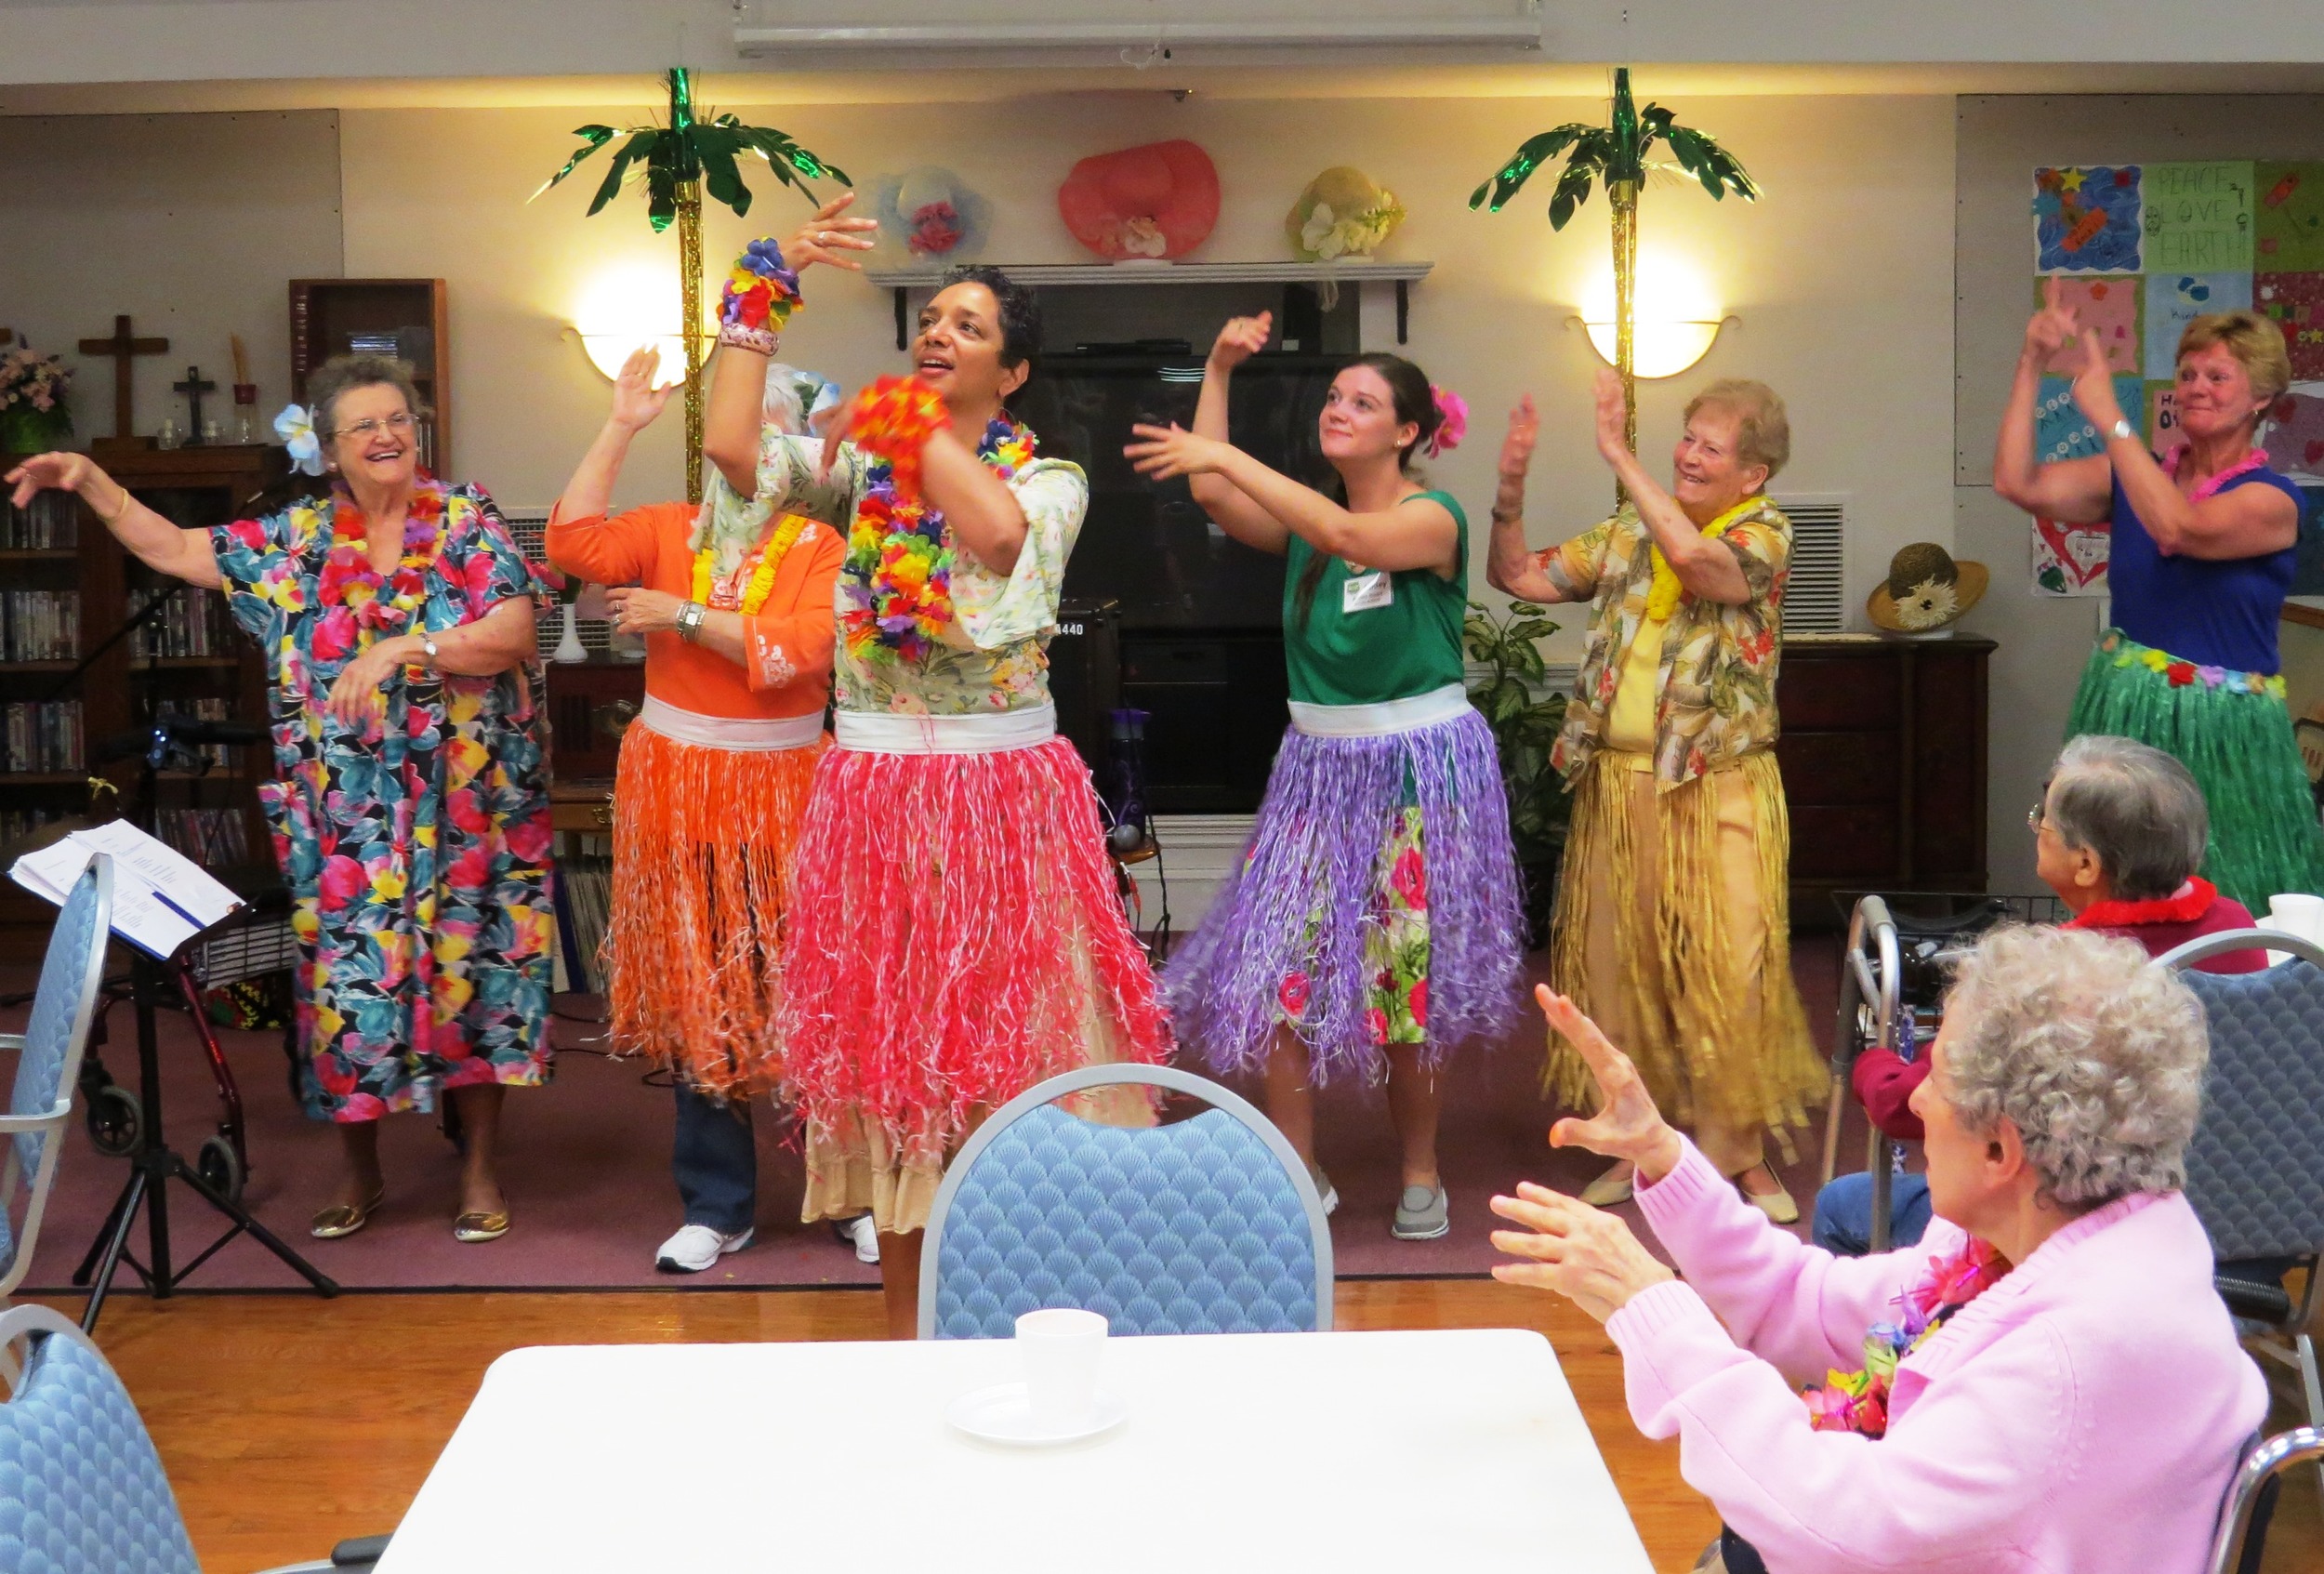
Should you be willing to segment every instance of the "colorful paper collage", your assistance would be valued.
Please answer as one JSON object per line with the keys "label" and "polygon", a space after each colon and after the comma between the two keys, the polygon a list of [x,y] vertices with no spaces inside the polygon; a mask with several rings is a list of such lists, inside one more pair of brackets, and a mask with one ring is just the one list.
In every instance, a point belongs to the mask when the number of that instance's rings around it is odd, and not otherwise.
{"label": "colorful paper collage", "polygon": [[[2261,435],[2273,464],[2308,488],[2324,491],[2324,161],[2228,161],[2039,167],[2033,171],[2036,296],[2052,277],[2081,323],[2099,332],[2122,410],[2145,420],[2147,442],[2159,454],[2177,446],[2174,390],[2178,340],[2191,320],[2210,312],[2253,309],[2276,320],[2284,331],[2296,384]],[[2107,533],[2040,521],[2033,525],[2031,589],[2039,595],[2104,595]],[[2077,349],[2052,358],[2040,383],[2036,425],[2037,458],[2045,462],[2098,453],[2103,445],[2073,403],[2070,379],[2080,362]]]}

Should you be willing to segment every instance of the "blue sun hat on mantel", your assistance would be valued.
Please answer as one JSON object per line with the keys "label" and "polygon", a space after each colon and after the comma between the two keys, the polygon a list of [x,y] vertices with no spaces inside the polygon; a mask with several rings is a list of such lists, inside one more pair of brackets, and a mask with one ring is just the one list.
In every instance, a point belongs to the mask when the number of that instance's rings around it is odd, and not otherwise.
{"label": "blue sun hat on mantel", "polygon": [[990,208],[987,201],[953,172],[940,166],[923,165],[881,180],[873,209],[880,224],[880,248],[916,262],[954,262],[965,260],[981,250],[988,236]]}

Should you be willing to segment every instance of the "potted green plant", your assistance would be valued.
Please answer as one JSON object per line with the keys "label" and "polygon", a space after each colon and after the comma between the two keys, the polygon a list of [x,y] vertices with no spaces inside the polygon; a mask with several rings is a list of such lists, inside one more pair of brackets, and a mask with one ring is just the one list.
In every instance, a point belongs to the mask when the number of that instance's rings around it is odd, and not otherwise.
{"label": "potted green plant", "polygon": [[1496,737],[1515,853],[1523,880],[1529,942],[1536,949],[1546,944],[1570,813],[1570,799],[1564,781],[1550,762],[1550,754],[1565,719],[1566,696],[1539,692],[1546,674],[1538,642],[1559,629],[1538,604],[1516,600],[1498,614],[1472,601],[1464,626],[1464,643],[1471,660],[1487,669],[1469,690],[1470,700],[1486,718]]}

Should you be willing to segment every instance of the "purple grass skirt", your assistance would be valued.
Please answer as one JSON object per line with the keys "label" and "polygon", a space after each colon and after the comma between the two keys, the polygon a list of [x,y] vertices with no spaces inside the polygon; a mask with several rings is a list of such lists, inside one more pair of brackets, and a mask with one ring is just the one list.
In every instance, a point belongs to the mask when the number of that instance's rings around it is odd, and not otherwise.
{"label": "purple grass skirt", "polygon": [[1430,946],[1422,1060],[1438,1065],[1456,1045],[1503,1038],[1518,1022],[1525,929],[1495,742],[1485,718],[1465,706],[1451,718],[1381,736],[1322,736],[1287,730],[1243,859],[1199,925],[1169,962],[1162,985],[1177,1036],[1222,1073],[1263,1068],[1276,1030],[1287,1022],[1277,994],[1288,975],[1305,973],[1309,997],[1296,1029],[1308,1045],[1316,1084],[1351,1073],[1373,1081],[1385,1075],[1385,1057],[1367,1020],[1368,930],[1380,922],[1383,846],[1406,806],[1419,807]]}

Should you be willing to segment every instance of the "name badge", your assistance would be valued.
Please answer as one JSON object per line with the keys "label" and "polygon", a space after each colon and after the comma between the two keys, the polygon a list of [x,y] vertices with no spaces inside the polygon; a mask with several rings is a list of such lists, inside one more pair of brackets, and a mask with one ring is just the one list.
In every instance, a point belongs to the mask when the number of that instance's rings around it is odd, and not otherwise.
{"label": "name badge", "polygon": [[1342,599],[1343,615],[1390,606],[1393,601],[1393,583],[1391,574],[1383,569],[1363,574],[1352,574],[1343,581]]}

